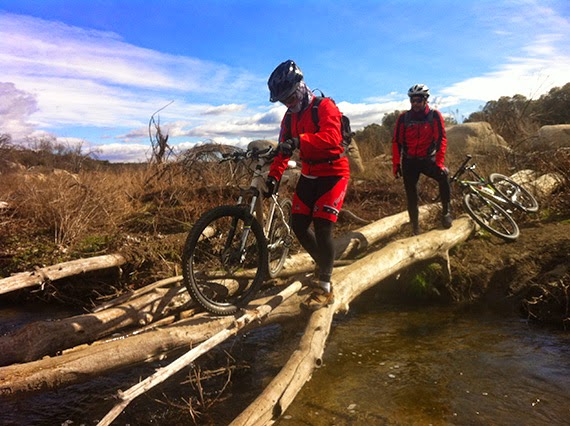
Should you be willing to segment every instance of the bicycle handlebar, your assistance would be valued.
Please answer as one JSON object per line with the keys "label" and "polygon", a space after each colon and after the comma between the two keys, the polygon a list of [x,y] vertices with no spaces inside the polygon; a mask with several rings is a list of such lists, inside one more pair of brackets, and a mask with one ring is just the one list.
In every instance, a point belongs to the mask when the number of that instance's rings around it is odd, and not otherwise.
{"label": "bicycle handlebar", "polygon": [[465,159],[458,169],[456,173],[450,178],[451,183],[452,182],[458,179],[458,178],[466,169],[466,167],[470,160],[472,159],[472,155],[468,154],[467,154]]}
{"label": "bicycle handlebar", "polygon": [[265,158],[269,159],[273,158],[276,154],[274,147],[269,147],[261,150],[256,148],[243,151],[238,151],[231,153],[223,153],[221,162],[228,161],[238,161],[251,158],[256,159]]}

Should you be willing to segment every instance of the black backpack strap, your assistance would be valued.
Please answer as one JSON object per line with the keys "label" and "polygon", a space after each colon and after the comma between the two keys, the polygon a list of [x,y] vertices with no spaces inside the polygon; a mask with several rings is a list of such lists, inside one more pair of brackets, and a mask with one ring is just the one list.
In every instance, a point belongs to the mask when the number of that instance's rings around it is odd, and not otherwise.
{"label": "black backpack strap", "polygon": [[320,96],[322,97],[315,97],[315,99],[312,108],[312,119],[314,124],[316,128],[317,133],[320,129],[319,122],[318,109],[320,104],[324,98],[324,97]]}
{"label": "black backpack strap", "polygon": [[287,112],[284,119],[283,126],[281,130],[281,133],[279,137],[279,141],[283,141],[291,138],[292,133],[291,132],[291,113]]}
{"label": "black backpack strap", "polygon": [[432,133],[434,133],[435,127],[434,121],[437,121],[438,130],[439,138],[433,140],[429,148],[428,154],[433,155],[440,150],[441,146],[442,132],[442,123],[440,117],[440,115],[435,113],[433,109],[428,114],[428,121],[430,122],[432,129]]}
{"label": "black backpack strap", "polygon": [[301,160],[308,164],[313,165],[319,164],[328,163],[332,164],[335,161],[346,156],[346,152],[343,152],[343,153],[335,155],[335,156],[329,158],[316,160]]}

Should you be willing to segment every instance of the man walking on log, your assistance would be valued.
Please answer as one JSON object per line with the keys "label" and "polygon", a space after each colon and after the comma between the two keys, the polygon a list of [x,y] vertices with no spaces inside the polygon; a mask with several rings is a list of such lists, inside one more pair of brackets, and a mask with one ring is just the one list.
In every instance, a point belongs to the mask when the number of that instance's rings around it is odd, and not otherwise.
{"label": "man walking on log", "polygon": [[[292,209],[292,228],[300,243],[317,265],[319,283],[303,306],[311,310],[315,310],[333,303],[334,299],[331,278],[335,253],[333,242],[333,228],[343,203],[350,175],[349,162],[342,145],[341,113],[332,99],[324,97],[315,105],[316,98],[304,81],[303,74],[294,61],[288,60],[279,65],[270,76],[268,82],[271,102],[280,102],[288,108],[282,122],[276,156],[271,166],[266,184],[269,195],[275,191],[291,156],[298,148],[302,165],[301,175],[295,190]],[[313,118],[314,113],[318,114],[318,126]],[[312,222],[314,230],[310,227]]]}
{"label": "man walking on log", "polygon": [[392,144],[392,153],[393,173],[396,178],[402,176],[407,199],[407,206],[413,235],[418,235],[420,231],[417,186],[420,175],[423,174],[437,181],[439,185],[439,191],[443,209],[441,221],[444,228],[449,229],[452,225],[452,219],[450,203],[450,186],[447,169],[444,164],[447,142],[443,118],[440,112],[428,106],[429,88],[423,84],[416,84],[408,90],[411,106],[410,110],[401,114],[397,119]]}

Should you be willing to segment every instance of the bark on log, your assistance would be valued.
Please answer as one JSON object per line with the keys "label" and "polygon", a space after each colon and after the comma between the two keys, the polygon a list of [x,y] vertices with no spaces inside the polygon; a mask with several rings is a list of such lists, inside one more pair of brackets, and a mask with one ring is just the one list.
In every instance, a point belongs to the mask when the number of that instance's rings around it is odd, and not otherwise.
{"label": "bark on log", "polygon": [[417,262],[439,257],[448,258],[448,250],[459,243],[468,239],[475,229],[473,221],[466,216],[455,221],[451,230],[436,230],[417,236],[392,242],[382,249],[333,274],[335,301],[330,307],[318,311],[313,315],[297,350],[280,372],[258,398],[230,424],[236,426],[265,425],[272,424],[287,408],[304,385],[310,378],[314,369],[322,364],[322,355],[334,313],[340,310],[348,310],[349,303],[362,292],[375,285],[396,272]]}
{"label": "bark on log", "polygon": [[46,391],[75,383],[87,381],[97,376],[144,362],[154,361],[164,354],[176,349],[187,347],[192,347],[195,343],[200,342],[230,325],[235,320],[234,316],[218,318],[214,321],[204,321],[205,315],[197,315],[193,319],[183,321],[176,327],[169,327],[123,338],[81,346],[69,350],[56,357],[46,357],[40,360],[27,363],[0,367],[0,396],[27,392]]}
{"label": "bark on log", "polygon": [[62,263],[38,269],[32,272],[25,272],[16,274],[10,277],[0,279],[0,294],[2,294],[28,287],[38,285],[43,285],[48,282],[75,275],[79,275],[87,272],[121,266],[126,262],[125,258],[119,254],[111,254],[85,259],[81,259]]}

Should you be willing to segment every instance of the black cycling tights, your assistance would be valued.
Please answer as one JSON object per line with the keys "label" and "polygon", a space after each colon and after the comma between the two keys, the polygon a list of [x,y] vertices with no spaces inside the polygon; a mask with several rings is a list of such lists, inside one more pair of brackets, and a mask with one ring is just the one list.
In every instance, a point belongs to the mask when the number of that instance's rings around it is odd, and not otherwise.
{"label": "black cycling tights", "polygon": [[439,191],[444,214],[448,213],[450,208],[450,185],[447,172],[439,168],[433,160],[427,159],[403,159],[402,169],[403,179],[407,198],[407,206],[411,224],[417,224],[419,219],[418,196],[418,190],[417,186],[421,173],[437,181],[439,185]]}
{"label": "black cycling tights", "polygon": [[[319,269],[319,281],[330,282],[333,268],[335,252],[333,241],[333,231],[334,223],[326,219],[318,218],[313,218],[310,216],[298,214],[292,214],[292,228],[300,243],[313,259],[316,263]],[[314,225],[314,232],[310,227],[312,221]]]}

